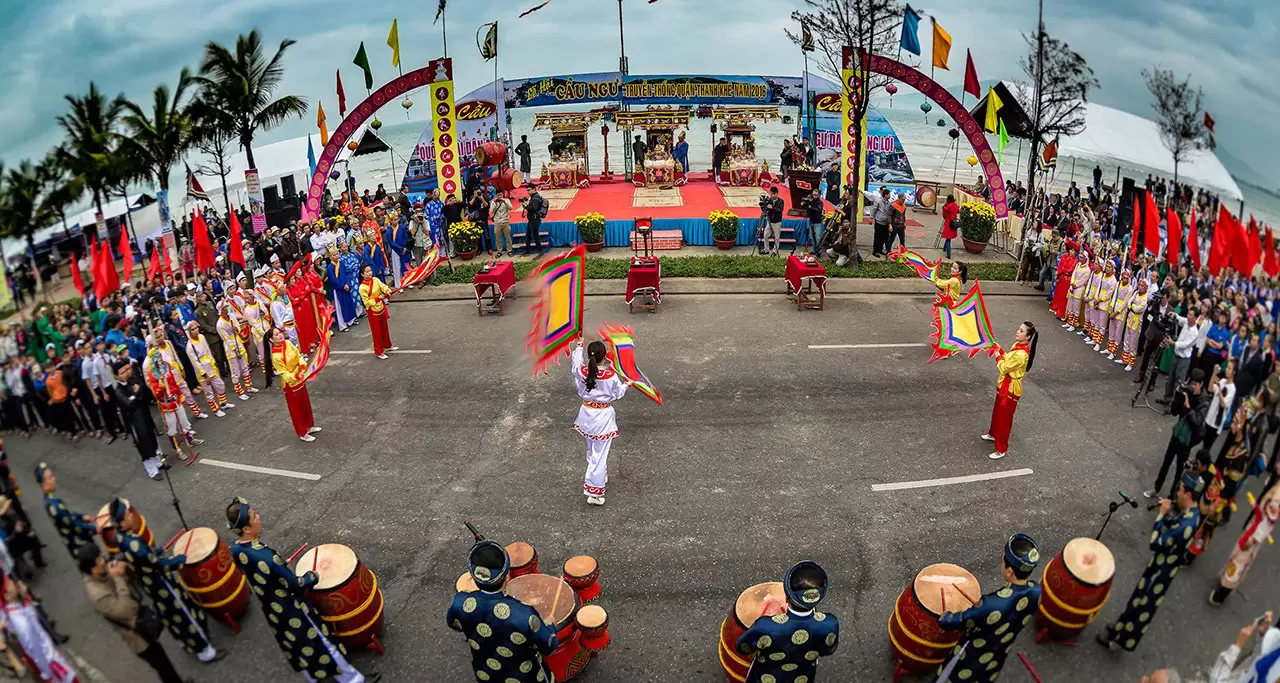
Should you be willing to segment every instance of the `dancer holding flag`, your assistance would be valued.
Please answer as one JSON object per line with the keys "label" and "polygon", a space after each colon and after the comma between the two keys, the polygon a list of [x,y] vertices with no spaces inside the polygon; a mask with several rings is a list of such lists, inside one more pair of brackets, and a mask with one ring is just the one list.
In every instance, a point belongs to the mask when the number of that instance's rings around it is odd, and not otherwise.
{"label": "dancer holding flag", "polygon": [[573,428],[587,440],[587,468],[582,489],[589,505],[604,505],[607,480],[607,464],[611,443],[618,433],[613,403],[624,396],[632,382],[623,379],[606,360],[607,348],[603,341],[594,341],[585,348],[580,335],[572,354],[572,373],[576,388],[582,401]]}
{"label": "dancer holding flag", "polygon": [[1033,365],[1037,341],[1036,327],[1028,320],[1017,329],[1014,346],[1008,351],[1001,353],[997,360],[997,368],[999,372],[999,381],[989,431],[980,438],[989,441],[994,441],[996,450],[987,457],[997,461],[1007,455],[1009,438],[1014,415],[1021,395],[1023,378]]}
{"label": "dancer holding flag", "polygon": [[271,361],[275,371],[279,375],[293,426],[298,437],[305,442],[311,442],[315,440],[314,434],[323,430],[315,425],[309,395],[306,388],[307,368],[298,349],[279,328],[272,328],[271,333]]}
{"label": "dancer holding flag", "polygon": [[388,326],[389,312],[387,300],[391,293],[390,288],[374,275],[372,266],[366,263],[361,269],[361,283],[359,287],[359,295],[368,314],[372,336],[375,356],[380,359],[387,359],[385,352],[398,350],[398,347],[391,345]]}

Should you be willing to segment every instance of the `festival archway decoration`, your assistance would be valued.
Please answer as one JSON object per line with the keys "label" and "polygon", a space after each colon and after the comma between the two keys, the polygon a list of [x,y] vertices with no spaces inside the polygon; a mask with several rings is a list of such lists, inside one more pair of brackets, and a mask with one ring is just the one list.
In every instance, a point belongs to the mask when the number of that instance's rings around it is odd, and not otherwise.
{"label": "festival archway decoration", "polygon": [[311,220],[320,215],[321,200],[329,173],[334,165],[341,150],[364,122],[372,118],[382,106],[413,90],[427,85],[431,69],[429,65],[400,76],[378,88],[348,114],[336,129],[322,152],[310,181],[302,219]]}
{"label": "festival archway decoration", "polygon": [[940,106],[952,119],[958,129],[970,144],[986,178],[997,219],[1008,218],[1008,208],[1003,177],[994,152],[986,139],[981,126],[961,103],[953,95],[931,78],[911,67],[894,59],[878,55],[871,55],[868,61],[868,68],[870,72],[891,77],[912,87]]}

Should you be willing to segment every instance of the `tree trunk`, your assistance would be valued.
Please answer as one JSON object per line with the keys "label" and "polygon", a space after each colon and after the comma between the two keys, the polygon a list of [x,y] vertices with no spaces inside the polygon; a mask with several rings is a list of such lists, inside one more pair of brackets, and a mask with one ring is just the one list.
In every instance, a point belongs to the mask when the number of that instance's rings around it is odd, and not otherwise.
{"label": "tree trunk", "polygon": [[[230,205],[226,179],[228,173],[222,172],[220,175],[226,211],[226,217],[229,226],[231,211],[231,207]],[[220,160],[220,169],[226,169],[225,165]]]}
{"label": "tree trunk", "polygon": [[241,137],[241,144],[246,154],[247,169],[256,169],[256,166],[251,145],[252,141],[252,137]]}

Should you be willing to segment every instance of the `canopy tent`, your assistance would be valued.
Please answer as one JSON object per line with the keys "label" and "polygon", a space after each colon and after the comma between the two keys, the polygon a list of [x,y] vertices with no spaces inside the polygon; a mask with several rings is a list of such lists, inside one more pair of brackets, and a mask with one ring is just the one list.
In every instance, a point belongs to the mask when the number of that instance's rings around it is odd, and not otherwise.
{"label": "canopy tent", "polygon": [[[154,197],[144,193],[129,196],[127,200],[123,197],[112,200],[103,205],[104,220],[109,220],[123,216],[127,212],[135,212],[155,202]],[[77,226],[86,233],[94,232],[96,223],[96,209],[92,207],[74,216],[67,216],[66,223],[69,230],[74,231]],[[61,223],[51,227],[51,231],[61,231]]]}
{"label": "canopy tent", "polygon": [[[1059,155],[1090,159],[1172,178],[1174,173],[1173,157],[1161,141],[1158,127],[1155,121],[1091,102],[1085,102],[1086,126],[1081,134],[1062,138],[1059,142]],[[1231,175],[1210,149],[1192,153],[1177,168],[1179,181],[1210,189],[1236,200],[1243,198],[1240,189]],[[1035,100],[1033,88],[1029,85],[1002,81],[994,87],[1003,104],[998,113],[1011,136],[1030,138],[1031,125],[1029,115]],[[977,120],[984,121],[988,96],[984,96],[971,111]]]}
{"label": "canopy tent", "polygon": [[360,139],[357,148],[352,152],[351,156],[356,157],[370,154],[386,152],[392,149],[380,138],[376,132],[371,129],[366,128],[363,135]]}
{"label": "canopy tent", "polygon": [[[309,138],[317,159],[323,150],[318,133],[259,146],[254,146],[253,150],[261,184],[265,186],[275,184],[284,176],[293,176],[296,188],[306,188],[310,180],[310,168],[307,152]],[[232,195],[245,189],[244,172],[248,167],[244,151],[238,151],[228,158],[227,192]],[[171,182],[170,206],[178,206],[182,204],[185,185],[185,169],[180,168],[175,180]],[[196,172],[196,176],[204,190],[211,195],[222,193],[221,178],[215,174],[210,175]],[[193,172],[198,164],[204,165],[208,159],[198,159],[191,162]],[[349,158],[350,152],[344,147],[338,159]]]}

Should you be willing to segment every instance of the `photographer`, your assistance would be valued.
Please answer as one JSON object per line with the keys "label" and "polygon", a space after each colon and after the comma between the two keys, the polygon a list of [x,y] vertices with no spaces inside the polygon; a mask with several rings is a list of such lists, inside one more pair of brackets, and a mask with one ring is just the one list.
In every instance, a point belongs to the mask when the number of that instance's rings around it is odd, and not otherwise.
{"label": "photographer", "polygon": [[[779,195],[778,186],[774,186],[769,189],[769,194],[760,196],[759,203],[765,223],[763,227],[762,244],[762,251],[774,255],[778,253],[783,216],[785,206],[783,200]],[[772,248],[768,247],[770,236],[772,236],[773,244]]]}
{"label": "photographer", "polygon": [[1171,368],[1166,384],[1164,397],[1156,402],[1166,406],[1172,401],[1175,389],[1185,381],[1191,366],[1193,351],[1198,341],[1201,328],[1199,312],[1196,308],[1190,308],[1185,319],[1174,315],[1180,327],[1176,337],[1172,335],[1166,335],[1165,344],[1173,343],[1174,349]]}
{"label": "photographer", "polygon": [[1171,406],[1173,411],[1179,418],[1173,428],[1163,461],[1154,486],[1143,493],[1146,498],[1154,498],[1162,487],[1171,464],[1176,464],[1173,485],[1175,490],[1182,477],[1186,461],[1190,455],[1192,447],[1199,443],[1203,437],[1208,407],[1202,396],[1202,389],[1205,378],[1203,371],[1196,369],[1191,372],[1189,382],[1178,386]]}
{"label": "photographer", "polygon": [[[1154,289],[1150,295],[1142,323],[1142,338],[1144,342],[1142,352],[1142,362],[1137,376],[1132,382],[1139,383],[1148,379],[1148,369],[1153,359],[1158,364],[1158,359],[1167,339],[1177,334],[1177,322],[1173,312],[1169,307],[1167,294],[1164,290]],[[1152,370],[1146,389],[1148,392],[1154,386],[1157,370]]]}
{"label": "photographer", "polygon": [[[803,199],[802,205],[806,212],[809,223],[807,233],[807,245],[814,255],[817,256],[819,241],[822,237],[825,212],[824,202],[821,196],[816,192],[812,192]],[[800,247],[801,243],[798,239],[795,246]]]}
{"label": "photographer", "polygon": [[[1233,644],[1219,654],[1209,675],[1208,683],[1261,683],[1275,681],[1280,674],[1280,666],[1276,652],[1280,647],[1280,631],[1272,627],[1273,615],[1272,611],[1268,611],[1240,629]],[[1250,638],[1256,631],[1259,635],[1253,651],[1245,661],[1243,670],[1237,670],[1242,653]]]}

